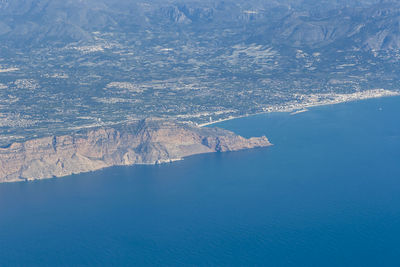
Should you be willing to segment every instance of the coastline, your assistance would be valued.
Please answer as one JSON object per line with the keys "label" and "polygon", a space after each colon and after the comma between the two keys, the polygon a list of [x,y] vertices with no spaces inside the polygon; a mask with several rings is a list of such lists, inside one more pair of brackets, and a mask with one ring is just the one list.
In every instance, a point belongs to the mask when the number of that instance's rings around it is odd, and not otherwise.
{"label": "coastline", "polygon": [[186,157],[199,154],[235,151],[270,146],[271,144],[265,136],[245,138],[227,130],[216,128],[199,128],[194,125],[190,126],[168,121],[163,121],[155,119],[145,119],[136,123],[117,128],[111,128],[107,127],[88,130],[78,134],[51,136],[33,139],[20,143],[16,142],[5,148],[0,148],[0,182],[11,182],[36,180],[67,176],[94,171],[115,166],[146,165],[154,165],[168,163],[181,160]]}
{"label": "coastline", "polygon": [[284,105],[278,105],[267,108],[266,111],[249,114],[246,114],[238,116],[231,116],[210,122],[199,124],[196,125],[199,127],[203,127],[212,125],[231,120],[253,116],[272,113],[278,112],[283,113],[291,113],[291,115],[295,115],[301,113],[307,112],[309,108],[320,106],[334,105],[339,104],[358,101],[362,100],[375,99],[379,98],[400,96],[400,91],[392,91],[381,89],[376,89],[358,93],[348,94],[338,94],[334,95],[335,99],[327,99],[319,101],[314,102],[298,103],[288,103]]}

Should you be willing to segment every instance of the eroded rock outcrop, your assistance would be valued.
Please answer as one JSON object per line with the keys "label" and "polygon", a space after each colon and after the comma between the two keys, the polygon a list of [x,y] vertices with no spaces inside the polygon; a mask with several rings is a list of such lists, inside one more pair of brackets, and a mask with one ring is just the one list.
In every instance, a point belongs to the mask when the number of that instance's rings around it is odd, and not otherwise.
{"label": "eroded rock outcrop", "polygon": [[137,123],[111,128],[97,128],[71,135],[55,136],[35,139],[20,143],[14,143],[6,148],[0,148],[0,182],[7,182],[58,177],[101,169],[107,167],[119,165],[148,164],[154,164],[178,160],[191,155],[205,153],[231,151],[269,146],[270,144],[266,137],[262,137],[246,139],[229,131],[217,128],[202,128],[174,123],[175,122],[146,119]]}

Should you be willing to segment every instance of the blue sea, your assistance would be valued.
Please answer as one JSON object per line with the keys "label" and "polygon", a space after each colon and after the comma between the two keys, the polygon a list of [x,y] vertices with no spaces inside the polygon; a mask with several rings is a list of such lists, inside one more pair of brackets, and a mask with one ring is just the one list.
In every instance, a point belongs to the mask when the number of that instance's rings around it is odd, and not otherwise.
{"label": "blue sea", "polygon": [[274,145],[268,148],[193,156],[180,162],[155,166],[116,167],[96,172],[57,179],[7,184],[0,184],[0,266],[317,266],[400,266],[400,97],[393,97],[327,106],[315,107],[307,112],[294,115],[275,113],[227,121],[217,125],[248,137],[266,135]]}

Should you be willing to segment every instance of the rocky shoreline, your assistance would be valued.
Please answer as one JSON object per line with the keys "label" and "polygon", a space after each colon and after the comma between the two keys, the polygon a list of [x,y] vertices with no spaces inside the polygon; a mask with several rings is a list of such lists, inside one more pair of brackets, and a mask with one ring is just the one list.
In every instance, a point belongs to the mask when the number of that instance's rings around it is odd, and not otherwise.
{"label": "rocky shoreline", "polygon": [[12,182],[60,177],[98,170],[104,168],[114,166],[142,164],[156,164],[175,161],[191,155],[206,153],[232,151],[270,146],[271,144],[265,136],[246,139],[229,131],[218,128],[202,128],[192,125],[179,124],[175,122],[152,119],[147,119],[134,123],[118,126],[112,128],[100,127],[69,135],[53,136],[34,139],[19,143],[14,143],[7,147],[0,149],[0,182]]}

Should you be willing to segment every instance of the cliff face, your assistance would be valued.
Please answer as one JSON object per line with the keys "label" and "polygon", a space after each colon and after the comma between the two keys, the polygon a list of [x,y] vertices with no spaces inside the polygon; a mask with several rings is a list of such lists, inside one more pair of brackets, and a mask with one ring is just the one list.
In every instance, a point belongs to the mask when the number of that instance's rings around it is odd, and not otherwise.
{"label": "cliff face", "polygon": [[270,144],[267,138],[263,137],[246,139],[229,131],[216,128],[201,128],[177,124],[166,121],[146,120],[116,128],[99,128],[90,130],[86,132],[69,135],[47,137],[30,140],[22,143],[14,143],[6,148],[0,148],[0,182],[7,182],[51,178],[92,171],[116,165],[154,164],[173,161],[192,155],[204,153],[231,151],[269,146]]}

